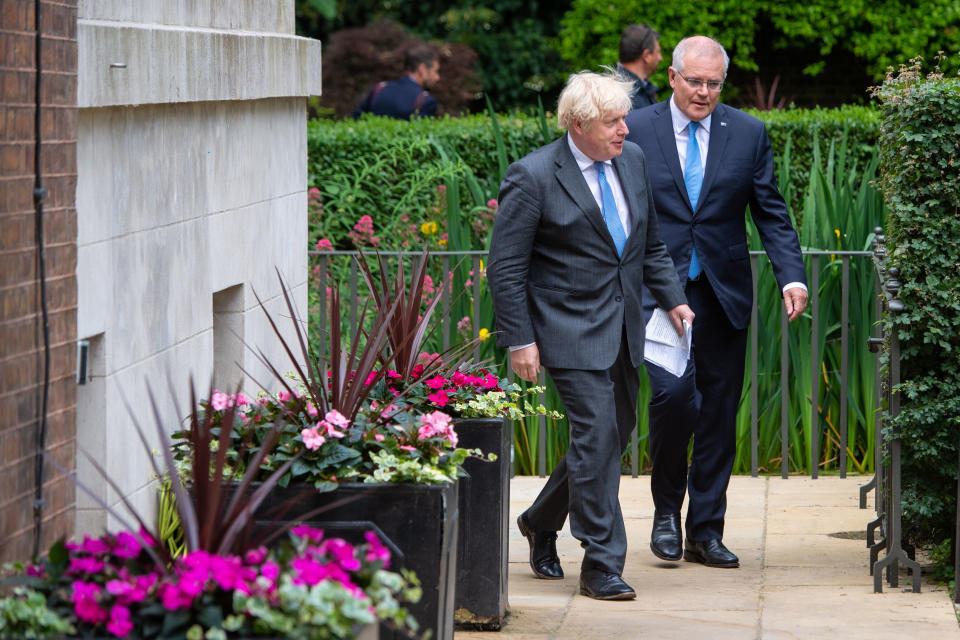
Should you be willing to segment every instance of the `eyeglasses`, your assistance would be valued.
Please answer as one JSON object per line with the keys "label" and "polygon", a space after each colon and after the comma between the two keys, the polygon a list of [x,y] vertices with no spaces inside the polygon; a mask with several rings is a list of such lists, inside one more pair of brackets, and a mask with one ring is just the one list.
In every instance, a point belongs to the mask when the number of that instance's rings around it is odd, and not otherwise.
{"label": "eyeglasses", "polygon": [[678,71],[675,72],[686,81],[687,85],[694,90],[700,90],[705,85],[710,92],[718,92],[723,89],[725,82],[723,81],[705,81],[701,79],[693,78],[688,78],[684,76]]}

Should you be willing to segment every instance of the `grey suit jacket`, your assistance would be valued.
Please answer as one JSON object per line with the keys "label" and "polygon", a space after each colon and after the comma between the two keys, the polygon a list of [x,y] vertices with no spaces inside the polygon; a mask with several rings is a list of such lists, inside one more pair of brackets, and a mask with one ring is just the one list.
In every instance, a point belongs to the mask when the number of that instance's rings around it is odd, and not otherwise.
{"label": "grey suit jacket", "polygon": [[631,232],[620,258],[597,204],[568,145],[567,136],[562,137],[510,165],[501,187],[487,270],[496,316],[497,344],[504,347],[537,342],[543,366],[570,369],[599,370],[609,368],[616,359],[625,327],[632,364],[639,366],[643,359],[644,323],[642,311],[642,284],[646,284],[659,305],[667,310],[687,302],[666,247],[660,238],[644,156],[638,146],[625,142],[622,155],[613,160],[630,210]]}

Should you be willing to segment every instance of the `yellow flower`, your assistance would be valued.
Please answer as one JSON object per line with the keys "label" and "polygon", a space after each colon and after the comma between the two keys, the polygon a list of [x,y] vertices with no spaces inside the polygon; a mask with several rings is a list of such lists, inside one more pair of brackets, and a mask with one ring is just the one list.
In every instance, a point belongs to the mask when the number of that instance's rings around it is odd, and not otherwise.
{"label": "yellow flower", "polygon": [[489,338],[490,336],[490,332],[485,328],[480,328],[478,337],[481,342],[482,342]]}
{"label": "yellow flower", "polygon": [[447,240],[442,238],[437,241],[439,246],[446,246],[447,244]]}
{"label": "yellow flower", "polygon": [[425,235],[431,235],[436,233],[438,229],[437,223],[432,221],[424,222],[420,227],[421,232]]}
{"label": "yellow flower", "polygon": [[835,236],[836,234],[838,241],[840,238],[840,231],[839,229],[835,229]]}

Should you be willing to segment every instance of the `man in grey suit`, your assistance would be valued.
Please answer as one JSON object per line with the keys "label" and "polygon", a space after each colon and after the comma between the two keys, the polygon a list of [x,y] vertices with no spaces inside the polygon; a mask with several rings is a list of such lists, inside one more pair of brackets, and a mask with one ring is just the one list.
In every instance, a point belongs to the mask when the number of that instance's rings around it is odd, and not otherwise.
{"label": "man in grey suit", "polygon": [[626,536],[618,498],[621,454],[636,423],[638,367],[643,359],[644,337],[641,291],[644,283],[660,307],[667,310],[676,331],[682,335],[684,319],[692,325],[693,317],[665,245],[660,239],[644,157],[638,146],[624,141],[628,130],[623,120],[631,105],[630,83],[615,75],[580,72],[570,78],[559,99],[557,118],[568,134],[510,165],[502,185],[487,269],[495,310],[499,345],[511,349],[511,365],[519,377],[534,382],[543,363],[563,401],[570,427],[570,446],[532,506],[519,517],[518,526],[530,545],[530,565],[537,578],[558,579],[564,577],[555,548],[556,535],[569,514],[571,531],[585,549],[580,575],[580,593],[599,600],[635,599],[635,592],[622,578],[626,549]]}

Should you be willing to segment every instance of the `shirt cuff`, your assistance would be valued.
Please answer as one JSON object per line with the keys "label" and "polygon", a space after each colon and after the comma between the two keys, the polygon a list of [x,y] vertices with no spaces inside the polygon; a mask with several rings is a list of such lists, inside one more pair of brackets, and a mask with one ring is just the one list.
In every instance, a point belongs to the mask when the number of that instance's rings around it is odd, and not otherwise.
{"label": "shirt cuff", "polygon": [[782,293],[785,293],[787,290],[795,288],[802,288],[806,292],[808,291],[807,287],[804,283],[800,282],[792,282],[785,285],[782,290]]}
{"label": "shirt cuff", "polygon": [[531,343],[523,345],[518,345],[510,346],[509,348],[510,353],[511,352],[526,348],[532,346],[536,344],[535,342],[531,342]]}

